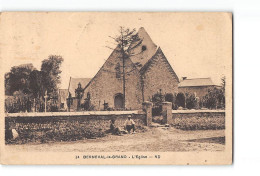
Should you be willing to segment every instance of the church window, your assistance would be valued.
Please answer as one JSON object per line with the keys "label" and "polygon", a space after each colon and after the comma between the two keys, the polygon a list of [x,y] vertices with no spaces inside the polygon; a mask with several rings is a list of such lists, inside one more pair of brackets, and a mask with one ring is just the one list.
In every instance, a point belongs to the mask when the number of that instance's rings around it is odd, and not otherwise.
{"label": "church window", "polygon": [[120,65],[118,62],[115,68],[116,72],[116,78],[121,78],[121,74]]}
{"label": "church window", "polygon": [[142,51],[145,51],[147,48],[144,44],[142,47]]}

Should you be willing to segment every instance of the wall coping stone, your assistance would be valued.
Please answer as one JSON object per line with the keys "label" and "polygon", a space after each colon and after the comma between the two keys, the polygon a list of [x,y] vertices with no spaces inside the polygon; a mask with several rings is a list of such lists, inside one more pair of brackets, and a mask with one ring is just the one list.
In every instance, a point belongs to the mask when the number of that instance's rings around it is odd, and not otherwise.
{"label": "wall coping stone", "polygon": [[17,113],[5,113],[5,117],[47,117],[54,116],[52,117],[63,116],[78,116],[95,115],[117,115],[134,114],[145,114],[144,112],[139,110],[134,110],[136,111],[90,111],[72,112],[33,112],[25,113],[27,112]]}
{"label": "wall coping stone", "polygon": [[189,113],[225,113],[225,110],[172,110],[172,113],[175,114],[179,114],[184,113],[182,114]]}
{"label": "wall coping stone", "polygon": [[167,105],[172,105],[172,103],[170,102],[162,102],[162,104]]}

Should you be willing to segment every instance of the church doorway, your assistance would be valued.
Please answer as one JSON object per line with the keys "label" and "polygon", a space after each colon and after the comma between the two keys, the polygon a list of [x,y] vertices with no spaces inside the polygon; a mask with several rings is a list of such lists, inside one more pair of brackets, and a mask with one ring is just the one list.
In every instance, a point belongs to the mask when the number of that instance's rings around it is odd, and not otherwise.
{"label": "church doorway", "polygon": [[115,95],[114,101],[114,105],[115,109],[123,109],[123,94],[119,93]]}

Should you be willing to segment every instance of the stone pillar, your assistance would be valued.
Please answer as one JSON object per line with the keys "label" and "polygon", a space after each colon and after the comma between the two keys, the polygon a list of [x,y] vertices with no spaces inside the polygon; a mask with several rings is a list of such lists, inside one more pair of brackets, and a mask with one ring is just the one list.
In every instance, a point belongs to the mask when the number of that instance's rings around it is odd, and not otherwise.
{"label": "stone pillar", "polygon": [[172,103],[170,102],[164,102],[162,103],[162,107],[163,123],[166,124],[171,124],[172,122]]}
{"label": "stone pillar", "polygon": [[153,103],[148,101],[144,101],[142,105],[143,105],[143,109],[146,113],[146,124],[147,126],[151,126],[152,120],[152,109]]}

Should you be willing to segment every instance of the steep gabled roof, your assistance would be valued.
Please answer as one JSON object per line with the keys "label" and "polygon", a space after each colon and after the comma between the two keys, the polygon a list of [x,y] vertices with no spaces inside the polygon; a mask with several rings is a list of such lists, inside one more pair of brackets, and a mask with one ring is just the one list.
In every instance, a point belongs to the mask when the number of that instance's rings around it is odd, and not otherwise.
{"label": "steep gabled roof", "polygon": [[119,50],[119,46],[117,46],[112,52],[108,58],[96,74],[89,82],[89,83],[84,86],[84,90],[93,82],[101,71],[102,69],[103,71],[105,64],[110,62],[109,59],[110,61],[112,57],[119,57],[120,55]]}
{"label": "steep gabled roof", "polygon": [[[150,64],[152,64],[153,60],[158,54],[162,54],[164,60],[167,64],[170,71],[177,80],[179,83],[179,80],[176,74],[160,48],[161,47],[157,48],[157,47],[153,42],[148,34],[142,26],[138,31],[138,34],[139,38],[143,40],[142,41],[141,45],[135,48],[132,52],[133,56],[130,57],[130,60],[132,64],[133,62],[133,67],[139,71],[141,75],[142,74],[149,68]],[[108,62],[109,63],[112,57],[120,57],[119,46],[117,46],[113,51],[106,61],[93,78],[85,85],[87,86],[81,86],[85,89],[94,81],[101,71],[101,70],[105,70],[104,66],[109,64],[105,64]],[[132,43],[129,47],[130,48],[136,45],[136,43]],[[138,68],[135,64],[139,63],[143,66],[139,67]],[[143,49],[144,45],[146,49],[144,51]]]}
{"label": "steep gabled roof", "polygon": [[91,78],[73,78],[71,77],[70,79],[68,91],[70,92],[72,97],[75,97],[75,89],[79,88],[78,87],[78,85],[80,82],[83,89],[89,82],[90,82]]}
{"label": "steep gabled roof", "polygon": [[159,54],[160,55],[161,53],[163,61],[167,63],[168,67],[164,69],[169,69],[169,70],[172,74],[177,80],[179,83],[179,79],[177,75],[174,71],[167,59],[162,51],[160,47],[159,47],[156,52],[148,62],[141,68],[140,73],[143,75],[147,70],[151,68],[152,65],[155,61]]}
{"label": "steep gabled roof", "polygon": [[212,82],[211,78],[197,78],[193,79],[186,79],[179,83],[178,87],[189,87],[204,86],[211,86],[216,85]]}
{"label": "steep gabled roof", "polygon": [[[155,45],[150,37],[146,31],[142,26],[138,31],[137,34],[142,41],[142,42],[139,46],[135,48],[131,51],[133,55],[130,58],[134,64],[139,63],[141,64],[141,67],[136,67],[140,70],[142,66],[144,66],[148,61],[155,53],[157,49],[157,46]],[[136,45],[136,41],[129,46],[130,49]]]}

